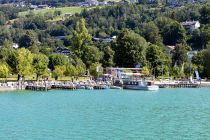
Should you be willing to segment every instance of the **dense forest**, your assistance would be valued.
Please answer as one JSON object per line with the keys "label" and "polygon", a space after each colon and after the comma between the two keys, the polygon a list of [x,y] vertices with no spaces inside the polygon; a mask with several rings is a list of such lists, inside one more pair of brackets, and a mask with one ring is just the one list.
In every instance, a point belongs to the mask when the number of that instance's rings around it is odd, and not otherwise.
{"label": "dense forest", "polygon": [[[142,72],[146,75],[153,74],[157,77],[163,74],[167,76],[170,75],[176,78],[187,77],[193,73],[194,69],[198,69],[202,77],[210,77],[210,63],[209,59],[210,55],[210,4],[189,4],[181,7],[173,8],[137,4],[117,5],[109,7],[100,8],[96,8],[89,10],[85,10],[68,18],[63,21],[57,21],[53,22],[49,21],[60,12],[58,11],[41,14],[35,14],[31,12],[24,17],[18,17],[18,12],[25,9],[15,7],[1,6],[0,11],[0,46],[2,46],[0,50],[0,58],[1,62],[0,69],[0,76],[5,77],[8,73],[17,74],[24,76],[33,72],[39,77],[48,74],[47,70],[49,67],[56,77],[65,75],[72,76],[76,76],[83,75],[88,68],[93,76],[98,76],[100,72],[96,72],[96,67],[109,67],[113,66],[126,67],[135,67],[136,64],[140,64],[142,68]],[[201,25],[200,28],[189,31],[184,28],[182,23],[186,21],[199,21]],[[68,56],[52,53],[58,48],[68,48],[72,53]],[[193,56],[190,62],[186,53],[191,50],[195,50],[199,52]],[[15,49],[11,47],[13,43],[17,43],[20,49]],[[107,38],[113,40],[110,42],[102,41]],[[176,46],[171,51],[168,46]],[[57,39],[57,37],[62,37],[62,39]]]}

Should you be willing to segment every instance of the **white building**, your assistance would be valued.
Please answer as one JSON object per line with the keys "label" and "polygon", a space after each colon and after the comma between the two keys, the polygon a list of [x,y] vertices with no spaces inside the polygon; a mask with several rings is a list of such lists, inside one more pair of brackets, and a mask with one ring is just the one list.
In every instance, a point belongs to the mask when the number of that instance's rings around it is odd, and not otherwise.
{"label": "white building", "polygon": [[198,21],[186,21],[181,23],[185,29],[186,31],[190,31],[200,28],[200,22]]}

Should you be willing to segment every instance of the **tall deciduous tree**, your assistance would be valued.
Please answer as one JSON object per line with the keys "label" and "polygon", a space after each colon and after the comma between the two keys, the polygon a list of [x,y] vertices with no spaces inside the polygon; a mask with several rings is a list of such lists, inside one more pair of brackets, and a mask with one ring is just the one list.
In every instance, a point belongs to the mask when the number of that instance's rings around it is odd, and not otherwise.
{"label": "tall deciduous tree", "polygon": [[33,59],[33,64],[34,72],[35,72],[37,76],[37,81],[40,76],[48,74],[48,66],[49,60],[47,56],[43,54],[34,54]]}
{"label": "tall deciduous tree", "polygon": [[179,66],[180,66],[185,62],[187,62],[187,52],[186,47],[182,44],[177,44],[175,47],[174,51],[173,52],[172,59],[172,63],[173,67],[175,64]]}
{"label": "tall deciduous tree", "polygon": [[19,46],[22,47],[28,48],[29,47],[37,43],[37,39],[35,33],[31,31],[27,31],[26,34],[21,37],[19,41]]}
{"label": "tall deciduous tree", "polygon": [[102,48],[103,55],[102,62],[103,67],[109,67],[114,66],[114,52],[111,47],[107,46],[106,46]]}
{"label": "tall deciduous tree", "polygon": [[65,74],[67,76],[71,76],[73,81],[74,77],[78,75],[77,72],[77,70],[75,66],[71,64],[67,64],[69,65],[66,65],[66,69]]}
{"label": "tall deciduous tree", "polygon": [[10,71],[9,70],[8,66],[5,64],[1,63],[0,66],[0,78],[7,78],[9,74]]}
{"label": "tall deciduous tree", "polygon": [[168,68],[169,64],[169,59],[160,48],[160,47],[156,45],[152,45],[147,48],[146,56],[148,63],[149,61],[150,66],[153,71],[154,74],[155,72],[155,76],[161,76],[159,75],[164,74],[170,69]]}
{"label": "tall deciduous tree", "polygon": [[146,63],[145,52],[147,45],[147,43],[145,39],[139,35],[127,29],[126,29],[122,31],[117,38],[117,40],[114,46],[113,46],[115,53],[115,61],[117,66],[124,67],[134,67],[135,65],[141,63],[139,64],[145,65]]}
{"label": "tall deciduous tree", "polygon": [[49,57],[49,63],[48,67],[52,70],[54,70],[55,66],[60,65],[64,65],[68,64],[68,60],[69,61],[67,57],[68,56],[66,56],[62,54],[51,54]]}
{"label": "tall deciduous tree", "polygon": [[201,17],[200,18],[202,23],[205,24],[209,24],[210,22],[210,4],[207,4],[203,6],[200,11]]}
{"label": "tall deciduous tree", "polygon": [[174,22],[173,22],[169,24],[164,27],[162,32],[163,40],[164,44],[169,45],[176,45],[178,43],[184,43],[186,40],[186,34],[185,30],[181,24],[176,21]]}
{"label": "tall deciduous tree", "polygon": [[210,47],[208,48],[205,50],[204,49],[203,55],[204,69],[205,73],[207,77],[210,77]]}
{"label": "tall deciduous tree", "polygon": [[194,54],[192,58],[192,61],[191,61],[193,64],[197,66],[198,71],[201,76],[201,77],[206,76],[205,72],[204,71],[204,58],[203,60],[204,56],[203,53],[204,55],[203,51],[199,51],[199,52],[196,53],[198,54]]}
{"label": "tall deciduous tree", "polygon": [[18,75],[23,76],[25,76],[31,74],[32,70],[32,66],[33,56],[30,51],[24,48],[19,49],[17,51],[16,60],[15,60],[17,65],[16,66],[16,70]]}
{"label": "tall deciduous tree", "polygon": [[85,24],[85,20],[84,19],[80,19],[76,24],[75,29],[73,32],[72,43],[74,49],[74,53],[79,57],[82,57],[84,50],[84,49],[87,45],[88,44],[91,42],[91,35],[89,34]]}
{"label": "tall deciduous tree", "polygon": [[53,76],[54,74],[56,81],[58,78],[59,77],[63,77],[65,73],[66,69],[67,68],[63,65],[59,65],[55,66],[55,69],[53,71]]}
{"label": "tall deciduous tree", "polygon": [[95,63],[91,64],[90,69],[90,74],[94,77],[98,77],[102,75],[103,73],[103,68],[101,64],[97,62],[98,63]]}
{"label": "tall deciduous tree", "polygon": [[101,59],[101,55],[102,57],[101,53],[98,48],[97,48],[93,46],[87,46],[84,50],[84,52],[82,58],[83,61],[86,65],[88,69],[89,67],[92,63],[94,63],[99,62]]}
{"label": "tall deciduous tree", "polygon": [[158,28],[154,23],[155,22],[148,22],[150,23],[145,23],[143,26],[142,33],[145,39],[149,42],[153,44],[159,45],[162,44],[162,39],[159,33],[159,29]]}

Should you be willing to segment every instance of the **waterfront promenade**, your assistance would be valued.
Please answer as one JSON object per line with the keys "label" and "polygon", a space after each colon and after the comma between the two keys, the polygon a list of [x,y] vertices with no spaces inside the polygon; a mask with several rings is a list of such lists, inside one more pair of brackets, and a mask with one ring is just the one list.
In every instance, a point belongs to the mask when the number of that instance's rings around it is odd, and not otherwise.
{"label": "waterfront promenade", "polygon": [[[114,86],[112,82],[106,82],[100,81],[102,82],[97,82],[93,80],[88,80],[84,81],[76,81],[72,82],[68,81],[36,81],[32,82],[30,81],[20,82],[11,82],[1,83],[0,86],[0,91],[20,90],[32,90],[43,91],[47,91],[51,89],[63,89],[67,90],[84,89],[91,89],[90,87],[92,87],[92,89],[105,89],[109,88],[112,86]],[[196,82],[192,83],[185,81],[186,82],[180,81],[155,81],[154,84],[159,86],[161,88],[195,88],[210,87],[210,82],[203,81],[201,82]]]}

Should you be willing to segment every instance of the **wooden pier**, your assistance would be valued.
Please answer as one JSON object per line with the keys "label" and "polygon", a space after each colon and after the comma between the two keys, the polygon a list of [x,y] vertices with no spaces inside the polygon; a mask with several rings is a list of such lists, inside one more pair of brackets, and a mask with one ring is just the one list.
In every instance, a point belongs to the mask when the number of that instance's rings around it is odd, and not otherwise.
{"label": "wooden pier", "polygon": [[179,83],[177,84],[159,84],[159,87],[162,88],[200,88],[200,84],[186,83]]}
{"label": "wooden pier", "polygon": [[27,90],[40,91],[47,91],[51,89],[51,87],[40,86],[36,86],[35,85],[31,86],[26,86],[25,89]]}
{"label": "wooden pier", "polygon": [[69,90],[73,90],[78,89],[74,86],[64,85],[53,85],[52,84],[51,89],[60,89]]}

